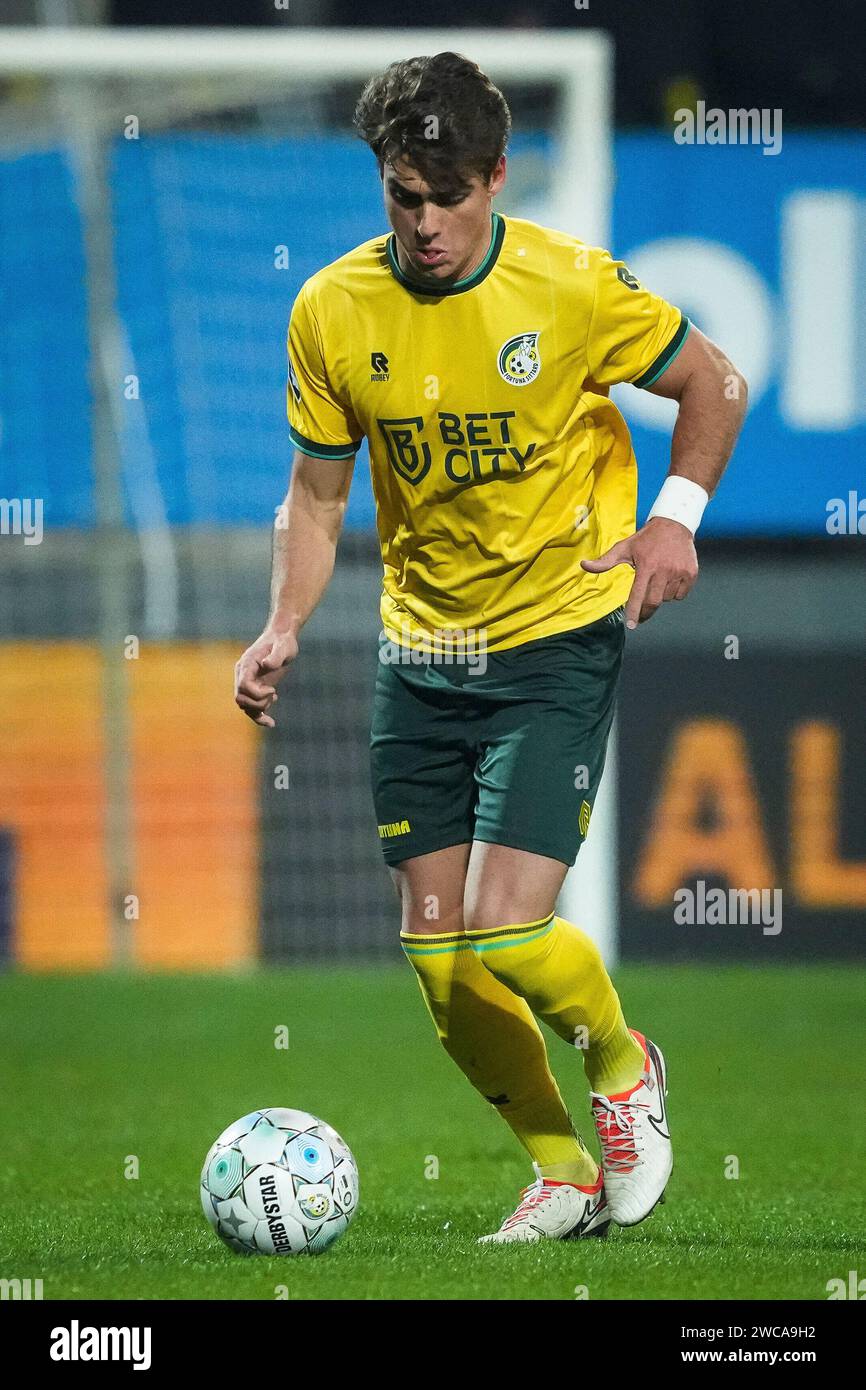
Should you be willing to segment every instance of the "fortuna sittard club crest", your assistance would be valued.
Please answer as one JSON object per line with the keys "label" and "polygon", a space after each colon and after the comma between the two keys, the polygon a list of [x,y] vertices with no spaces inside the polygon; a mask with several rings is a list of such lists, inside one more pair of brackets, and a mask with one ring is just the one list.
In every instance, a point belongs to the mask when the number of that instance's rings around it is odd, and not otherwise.
{"label": "fortuna sittard club crest", "polygon": [[539,375],[541,363],[538,347],[539,332],[528,332],[516,336],[508,340],[500,351],[498,359],[498,369],[501,376],[508,383],[517,386],[522,386],[530,383]]}

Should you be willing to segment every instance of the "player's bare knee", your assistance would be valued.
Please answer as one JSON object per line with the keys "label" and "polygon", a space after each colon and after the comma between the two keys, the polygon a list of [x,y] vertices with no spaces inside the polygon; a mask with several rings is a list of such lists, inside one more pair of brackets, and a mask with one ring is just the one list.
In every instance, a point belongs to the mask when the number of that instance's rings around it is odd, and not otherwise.
{"label": "player's bare knee", "polygon": [[438,911],[434,895],[430,895],[427,901],[415,902],[404,900],[404,908],[402,916],[401,932],[416,935],[460,933],[464,931],[463,913],[460,906],[450,911],[442,913]]}
{"label": "player's bare knee", "polygon": [[466,931],[491,931],[508,926],[521,925],[541,919],[550,914],[538,910],[539,905],[494,895],[489,898],[476,899],[470,904],[464,904],[463,917]]}
{"label": "player's bare knee", "polygon": [[504,905],[500,905],[475,902],[471,907],[464,910],[464,918],[466,931],[479,931],[492,930],[519,920],[508,913]]}
{"label": "player's bare knee", "polygon": [[388,870],[398,900],[402,905],[404,898],[404,882],[400,871],[392,868]]}

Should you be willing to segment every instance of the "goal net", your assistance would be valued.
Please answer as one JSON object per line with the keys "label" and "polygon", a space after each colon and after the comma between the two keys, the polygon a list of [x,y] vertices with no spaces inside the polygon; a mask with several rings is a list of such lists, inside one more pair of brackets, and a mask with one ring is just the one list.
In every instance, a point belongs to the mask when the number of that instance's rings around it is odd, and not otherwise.
{"label": "goal net", "polygon": [[[15,958],[26,965],[224,966],[257,959],[393,955],[396,907],[376,836],[366,760],[381,577],[365,448],[360,452],[334,581],[302,637],[301,658],[284,683],[277,730],[265,736],[242,719],[231,699],[232,664],[266,618],[270,530],[286,489],[291,455],[284,415],[285,332],[293,297],[310,273],[386,226],[374,159],[350,129],[353,108],[365,79],[395,59],[452,48],[480,62],[509,100],[515,125],[501,210],[606,243],[611,180],[609,44],[597,32],[104,30],[7,29],[0,40],[0,295],[5,307],[0,353],[0,910]],[[609,959],[613,949],[613,814],[603,791],[577,874],[569,876],[562,909],[577,912],[583,894]]]}

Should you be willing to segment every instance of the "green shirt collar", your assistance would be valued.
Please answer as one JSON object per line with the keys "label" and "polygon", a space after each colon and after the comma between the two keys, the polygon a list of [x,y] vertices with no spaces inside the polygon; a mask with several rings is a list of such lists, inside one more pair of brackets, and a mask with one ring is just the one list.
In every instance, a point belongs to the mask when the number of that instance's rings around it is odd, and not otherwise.
{"label": "green shirt collar", "polygon": [[396,280],[405,288],[411,292],[437,298],[462,293],[477,286],[490,274],[498,259],[505,235],[505,219],[495,211],[492,215],[490,244],[482,262],[469,276],[450,284],[440,285],[422,283],[406,275],[398,262],[396,250],[396,238],[393,232],[386,241],[386,251],[389,267]]}

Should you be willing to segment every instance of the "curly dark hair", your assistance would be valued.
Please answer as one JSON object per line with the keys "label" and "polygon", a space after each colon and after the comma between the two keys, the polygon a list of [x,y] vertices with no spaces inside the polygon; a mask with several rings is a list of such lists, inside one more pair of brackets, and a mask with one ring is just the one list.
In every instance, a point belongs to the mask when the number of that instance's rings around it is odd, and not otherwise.
{"label": "curly dark hair", "polygon": [[382,176],[385,162],[404,157],[438,193],[468,192],[469,180],[474,173],[487,181],[506,148],[511,129],[511,115],[504,96],[477,64],[457,53],[448,51],[431,56],[420,56],[396,62],[368,81],[356,105],[353,126],[375,155]]}

